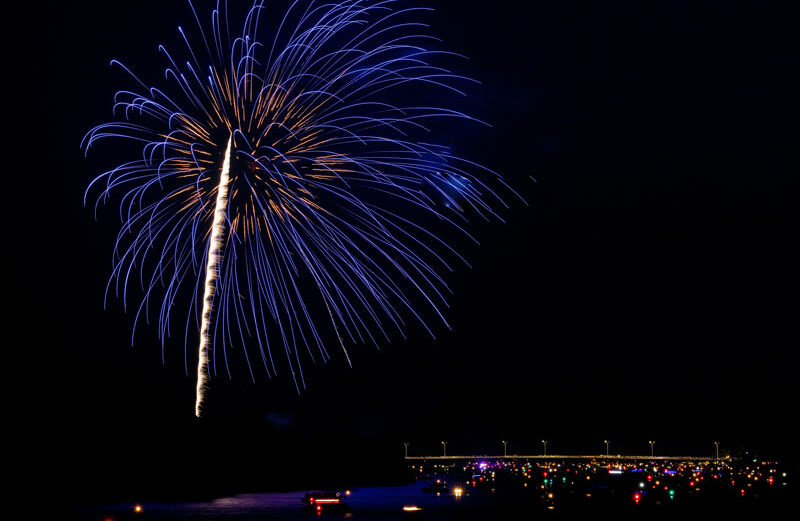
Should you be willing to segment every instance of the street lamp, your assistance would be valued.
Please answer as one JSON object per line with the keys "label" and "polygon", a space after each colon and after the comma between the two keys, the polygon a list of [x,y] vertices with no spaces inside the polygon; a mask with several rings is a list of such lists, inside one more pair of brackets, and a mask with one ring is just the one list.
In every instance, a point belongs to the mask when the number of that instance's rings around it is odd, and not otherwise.
{"label": "street lamp", "polygon": [[504,447],[504,457],[507,457],[507,441],[502,441],[502,443]]}
{"label": "street lamp", "polygon": [[716,456],[716,460],[719,461],[719,442],[715,441],[716,442],[713,442],[715,446]]}
{"label": "street lamp", "polygon": [[543,455],[547,456],[547,443],[549,443],[545,440],[542,440],[543,446]]}
{"label": "street lamp", "polygon": [[651,457],[655,456],[654,455],[654,447],[655,441],[649,441],[650,447]]}
{"label": "street lamp", "polygon": [[611,443],[607,440],[604,440],[604,442],[606,446],[606,455],[608,458],[609,454],[609,443]]}
{"label": "street lamp", "polygon": [[446,457],[446,448],[447,442],[443,441],[441,441],[441,445],[443,446],[443,457]]}
{"label": "street lamp", "polygon": [[408,456],[408,450],[409,442],[403,442],[403,443],[405,450],[405,457],[407,460]]}

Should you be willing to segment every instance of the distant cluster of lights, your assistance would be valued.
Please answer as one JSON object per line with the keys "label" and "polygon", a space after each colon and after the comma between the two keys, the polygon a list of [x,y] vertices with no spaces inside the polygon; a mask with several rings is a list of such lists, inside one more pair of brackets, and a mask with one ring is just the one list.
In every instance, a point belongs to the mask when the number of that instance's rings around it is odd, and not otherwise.
{"label": "distant cluster of lights", "polygon": [[[599,460],[589,460],[575,463],[543,462],[535,463],[523,460],[486,458],[468,461],[456,468],[455,464],[411,465],[411,470],[424,476],[427,468],[432,474],[458,472],[467,474],[466,487],[487,487],[493,492],[496,481],[500,474],[518,479],[524,488],[530,488],[529,483],[541,492],[541,499],[548,510],[555,510],[557,491],[564,487],[574,487],[583,483],[598,481],[605,483],[609,480],[618,480],[622,487],[631,482],[631,499],[636,506],[649,500],[658,503],[675,501],[679,493],[696,494],[709,487],[733,489],[738,496],[745,496],[756,486],[767,487],[788,486],[788,473],[781,470],[776,462],[756,462],[743,466],[727,458],[721,461],[682,461],[616,462],[612,464]],[[452,493],[458,497],[467,492],[457,487]],[[587,490],[583,497],[590,499],[594,495]]]}

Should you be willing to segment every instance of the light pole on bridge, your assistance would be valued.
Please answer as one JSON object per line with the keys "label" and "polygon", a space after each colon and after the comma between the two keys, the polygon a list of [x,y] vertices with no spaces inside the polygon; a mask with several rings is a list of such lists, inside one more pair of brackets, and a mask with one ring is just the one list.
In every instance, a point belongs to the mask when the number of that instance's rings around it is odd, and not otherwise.
{"label": "light pole on bridge", "polygon": [[408,450],[409,442],[403,442],[404,447],[405,451],[405,457],[407,460],[408,456]]}
{"label": "light pole on bridge", "polygon": [[441,441],[441,445],[443,446],[443,457],[446,457],[446,448],[447,442],[443,441]]}
{"label": "light pole on bridge", "polygon": [[712,443],[714,443],[715,447],[716,460],[719,461],[719,442],[716,441]]}
{"label": "light pole on bridge", "polygon": [[504,447],[504,457],[507,457],[507,441],[503,440],[502,443]]}
{"label": "light pole on bridge", "polygon": [[604,440],[604,442],[606,446],[606,455],[608,458],[609,454],[609,447],[610,443],[609,440]]}
{"label": "light pole on bridge", "polygon": [[655,456],[654,455],[654,447],[655,441],[649,441],[650,447],[651,457]]}
{"label": "light pole on bridge", "polygon": [[545,440],[542,440],[543,448],[543,455],[546,456],[547,454],[547,443],[549,443]]}

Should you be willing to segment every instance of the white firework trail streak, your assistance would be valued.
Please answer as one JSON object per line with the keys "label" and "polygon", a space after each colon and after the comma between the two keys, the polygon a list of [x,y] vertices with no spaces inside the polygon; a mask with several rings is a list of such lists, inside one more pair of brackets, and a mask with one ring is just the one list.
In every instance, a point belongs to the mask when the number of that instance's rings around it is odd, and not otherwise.
{"label": "white firework trail streak", "polygon": [[195,415],[200,418],[207,382],[208,370],[209,328],[211,317],[213,299],[216,286],[215,282],[219,268],[221,243],[221,238],[225,222],[225,211],[228,201],[228,191],[230,167],[230,158],[232,143],[232,135],[228,143],[223,163],[217,194],[209,245],[207,260],[200,338],[198,358],[196,396]]}

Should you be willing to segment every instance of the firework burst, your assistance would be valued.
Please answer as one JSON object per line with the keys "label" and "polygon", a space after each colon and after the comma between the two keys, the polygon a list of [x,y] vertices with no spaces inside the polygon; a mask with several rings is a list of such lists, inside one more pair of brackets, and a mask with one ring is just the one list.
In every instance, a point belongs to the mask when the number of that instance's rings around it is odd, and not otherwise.
{"label": "firework burst", "polygon": [[[420,101],[430,89],[461,96],[461,85],[470,82],[435,63],[453,53],[430,48],[437,42],[417,19],[430,8],[404,7],[394,0],[346,0],[333,3],[295,2],[278,17],[257,0],[244,18],[241,32],[232,34],[227,3],[218,1],[207,25],[189,1],[197,26],[194,37],[178,28],[186,47],[182,61],[161,46],[166,65],[163,86],[149,86],[121,61],[111,61],[130,75],[133,87],[115,94],[114,121],[97,126],[83,140],[86,151],[105,138],[130,140],[141,153],[92,180],[86,192],[97,196],[95,208],[112,197],[119,199],[122,226],[117,238],[108,288],[129,304],[129,290],[137,285],[134,326],[156,306],[162,346],[170,334],[174,306],[187,312],[181,332],[187,340],[199,329],[196,415],[201,414],[207,379],[223,371],[230,376],[229,350],[239,345],[253,381],[259,373],[271,378],[282,363],[287,365],[299,390],[305,386],[302,361],[328,360],[330,337],[350,362],[346,345],[389,341],[393,330],[402,336],[409,318],[429,329],[424,315],[437,316],[443,323],[448,289],[443,276],[454,260],[463,260],[447,239],[455,232],[468,234],[464,227],[470,214],[489,219],[504,203],[490,185],[505,186],[495,173],[453,154],[448,147],[431,143],[428,122],[445,119],[474,120],[461,112]],[[276,22],[270,38],[259,40],[259,29],[267,18]]]}

